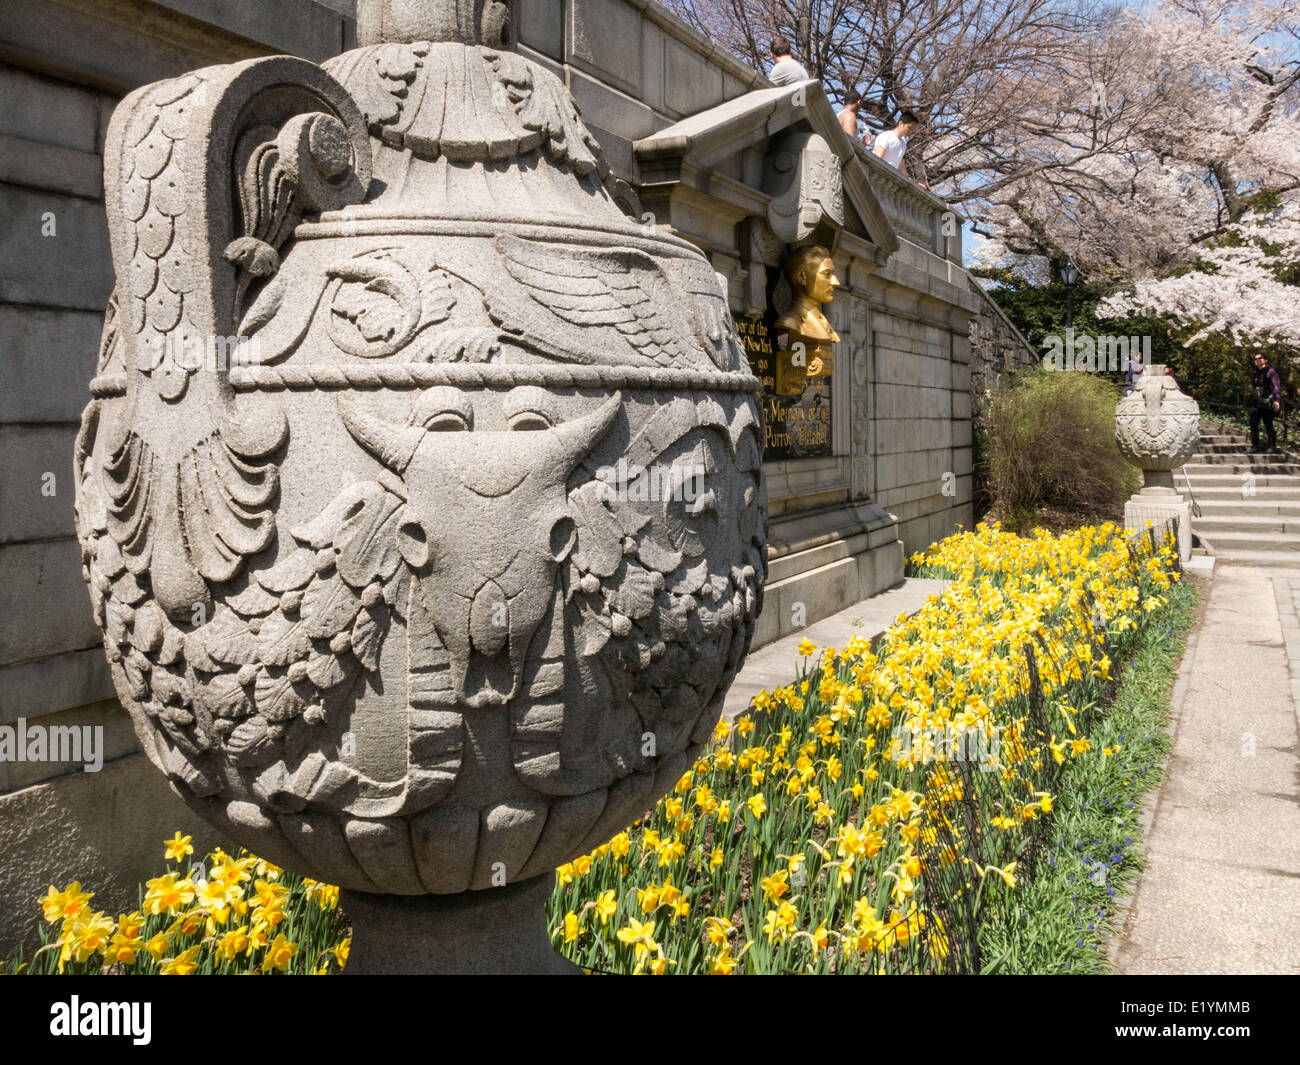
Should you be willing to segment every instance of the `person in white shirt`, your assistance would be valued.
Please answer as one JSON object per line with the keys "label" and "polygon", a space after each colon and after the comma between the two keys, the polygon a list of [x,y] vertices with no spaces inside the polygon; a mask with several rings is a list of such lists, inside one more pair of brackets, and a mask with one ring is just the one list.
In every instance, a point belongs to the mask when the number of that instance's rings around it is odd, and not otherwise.
{"label": "person in white shirt", "polygon": [[837,118],[841,127],[849,137],[856,139],[859,119],[859,111],[861,103],[861,94],[855,89],[849,89],[845,95],[845,107],[837,113]]}
{"label": "person in white shirt", "polygon": [[[914,112],[904,109],[900,114],[898,122],[894,129],[880,133],[874,140],[873,153],[911,178],[904,158],[910,137],[919,126],[919,120]],[[925,184],[918,181],[922,188],[929,188]]]}
{"label": "person in white shirt", "polygon": [[805,67],[792,57],[790,43],[786,38],[777,36],[771,43],[770,52],[774,65],[769,76],[771,81],[778,86],[790,85],[810,79]]}

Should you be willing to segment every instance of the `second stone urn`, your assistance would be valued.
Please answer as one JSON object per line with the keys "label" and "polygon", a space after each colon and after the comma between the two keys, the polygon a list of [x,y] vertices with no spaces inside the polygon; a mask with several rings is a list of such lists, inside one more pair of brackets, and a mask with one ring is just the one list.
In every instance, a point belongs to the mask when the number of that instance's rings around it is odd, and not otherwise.
{"label": "second stone urn", "polygon": [[635,195],[612,175],[560,79],[511,50],[507,6],[490,0],[359,0],[360,47],[320,66],[283,56],[203,70],[132,92],[113,114],[104,177],[117,282],[77,447],[77,520],[88,584],[116,686],[147,755],[195,810],[239,844],[282,866],[340,886],[356,931],[349,971],[559,971],[542,916],[553,868],[597,846],[641,815],[694,764],[750,643],[766,570],[758,381],[750,374],[718,275],[694,245],[640,224]]}
{"label": "second stone urn", "polygon": [[1143,488],[1125,504],[1125,526],[1142,531],[1150,520],[1154,525],[1171,517],[1177,518],[1180,553],[1183,562],[1189,558],[1191,547],[1191,505],[1183,501],[1175,487],[1173,471],[1183,466],[1196,451],[1200,433],[1198,403],[1180,390],[1172,375],[1166,374],[1164,365],[1150,365],[1131,393],[1121,399],[1116,409],[1116,439],[1123,455],[1143,472]]}

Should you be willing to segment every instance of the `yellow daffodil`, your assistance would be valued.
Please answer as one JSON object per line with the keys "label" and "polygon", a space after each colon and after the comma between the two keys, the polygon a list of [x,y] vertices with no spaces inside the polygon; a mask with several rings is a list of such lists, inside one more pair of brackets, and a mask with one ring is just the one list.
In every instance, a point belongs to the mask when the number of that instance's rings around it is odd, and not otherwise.
{"label": "yellow daffodil", "polygon": [[145,943],[137,936],[128,936],[119,931],[114,933],[108,946],[104,951],[105,962],[129,965],[134,963],[137,953],[145,949]]}
{"label": "yellow daffodil", "polygon": [[566,913],[563,922],[563,938],[566,943],[573,942],[578,938],[580,931],[578,916],[571,911]]}
{"label": "yellow daffodil", "polygon": [[263,966],[264,971],[273,970],[284,971],[299,949],[298,944],[290,942],[283,933],[276,935],[275,939],[266,950]]}
{"label": "yellow daffodil", "polygon": [[350,936],[341,941],[332,951],[340,968],[342,968],[346,966],[350,950],[351,938]]}
{"label": "yellow daffodil", "polygon": [[201,944],[195,944],[176,957],[164,961],[160,970],[161,975],[191,975],[197,970]]}
{"label": "yellow daffodil", "polygon": [[176,873],[170,873],[147,881],[143,909],[146,914],[154,915],[175,913],[195,899],[195,887],[188,878],[178,880]]}
{"label": "yellow daffodil", "polygon": [[618,941],[633,947],[635,959],[638,964],[644,961],[650,952],[658,950],[658,945],[653,938],[654,925],[652,921],[641,922],[630,918],[628,924],[617,932]]}
{"label": "yellow daffodil", "polygon": [[766,901],[775,902],[788,891],[788,884],[789,870],[781,870],[763,879],[759,882]]}
{"label": "yellow daffodil", "polygon": [[617,904],[614,891],[607,890],[600,893],[594,904],[594,908],[600,920],[602,926],[607,925],[608,921],[617,912]]}
{"label": "yellow daffodil", "polygon": [[171,840],[164,840],[165,858],[170,861],[179,861],[194,853],[194,849],[192,845],[192,837],[188,835],[182,835],[178,829]]}
{"label": "yellow daffodil", "polygon": [[218,940],[214,949],[217,956],[227,962],[232,961],[238,956],[248,950],[250,943],[247,925],[242,925],[223,934]]}
{"label": "yellow daffodil", "polygon": [[113,920],[101,912],[83,912],[65,922],[65,931],[61,940],[66,956],[83,963],[93,954],[105,952],[115,928]]}
{"label": "yellow daffodil", "polygon": [[79,916],[85,911],[86,905],[94,894],[82,892],[80,882],[73,882],[60,892],[51,884],[46,894],[39,899],[45,921],[52,923],[58,923]]}

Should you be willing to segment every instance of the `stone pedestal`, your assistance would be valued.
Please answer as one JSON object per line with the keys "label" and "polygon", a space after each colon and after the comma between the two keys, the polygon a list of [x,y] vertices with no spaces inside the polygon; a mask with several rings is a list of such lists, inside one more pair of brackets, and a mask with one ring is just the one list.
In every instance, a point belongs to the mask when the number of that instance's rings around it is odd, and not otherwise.
{"label": "stone pedestal", "polygon": [[500,975],[515,974],[576,975],[583,970],[555,952],[547,931],[545,907],[554,886],[553,873],[518,883],[471,893],[410,896],[381,895],[345,890],[341,892],[341,906],[353,923],[353,944],[345,972],[349,975]]}
{"label": "stone pedestal", "polygon": [[1152,484],[1153,475],[1163,474],[1166,479],[1170,477],[1169,471],[1145,471],[1148,484],[1125,503],[1124,522],[1125,529],[1141,532],[1146,531],[1148,520],[1157,528],[1172,518],[1177,519],[1179,553],[1181,562],[1189,561],[1191,550],[1191,505],[1176,492],[1171,485]]}

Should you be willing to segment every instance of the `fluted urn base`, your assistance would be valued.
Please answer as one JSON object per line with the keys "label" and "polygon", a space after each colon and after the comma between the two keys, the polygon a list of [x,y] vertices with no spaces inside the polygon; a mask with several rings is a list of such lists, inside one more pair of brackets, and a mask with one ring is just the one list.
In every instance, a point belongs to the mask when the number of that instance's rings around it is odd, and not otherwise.
{"label": "fluted urn base", "polygon": [[1168,495],[1176,496],[1177,494],[1172,470],[1156,469],[1143,469],[1143,489],[1141,494],[1145,496]]}
{"label": "fluted urn base", "polygon": [[1124,513],[1124,528],[1141,533],[1148,529],[1148,523],[1157,528],[1163,527],[1172,519],[1176,519],[1180,560],[1185,563],[1190,559],[1192,542],[1191,529],[1191,505],[1181,497],[1175,488],[1171,472],[1144,470],[1144,488],[1126,501]]}
{"label": "fluted urn base", "polygon": [[397,896],[342,890],[341,906],[352,922],[352,943],[345,972],[350,975],[568,975],[581,973],[581,969],[555,952],[548,934],[544,909],[554,886],[553,874],[498,888],[450,895]]}

